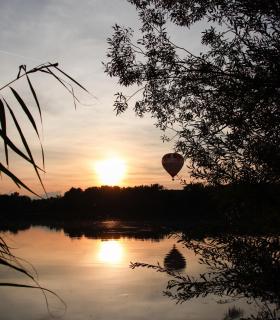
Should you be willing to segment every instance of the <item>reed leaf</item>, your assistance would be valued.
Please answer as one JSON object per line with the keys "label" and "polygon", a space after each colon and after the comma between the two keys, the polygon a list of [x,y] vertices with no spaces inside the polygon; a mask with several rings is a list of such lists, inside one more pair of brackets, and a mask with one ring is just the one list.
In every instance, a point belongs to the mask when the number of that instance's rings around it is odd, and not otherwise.
{"label": "reed leaf", "polygon": [[[13,151],[25,160],[27,161],[33,165],[33,163],[31,159],[27,156],[18,148],[15,145],[9,138],[9,137],[4,135],[2,129],[0,129],[0,137],[2,137],[2,138]],[[44,172],[44,170],[37,165],[35,164],[37,169]]]}
{"label": "reed leaf", "polygon": [[34,281],[34,277],[24,269],[20,267],[16,266],[16,265],[9,262],[8,261],[7,259],[0,258],[0,265],[3,265],[11,268],[19,272],[24,274],[30,278]]}
{"label": "reed leaf", "polygon": [[25,103],[17,92],[14,88],[10,87],[11,90],[16,99],[21,106],[23,110],[28,118],[34,129],[39,139],[41,139],[40,138],[37,127],[36,123],[33,117]]}
{"label": "reed leaf", "polygon": [[19,133],[23,144],[27,152],[33,166],[37,176],[44,191],[46,194],[46,191],[42,181],[40,175],[33,157],[30,149],[27,142],[25,137],[17,120],[11,108],[5,99],[4,100],[6,105],[12,117],[17,129]]}
{"label": "reed leaf", "polygon": [[54,66],[54,68],[55,68],[65,76],[73,82],[78,86],[88,93],[90,92],[78,82],[70,76],[57,66]]}
{"label": "reed leaf", "polygon": [[[5,108],[2,99],[0,99],[0,122],[2,130],[4,135],[7,136],[7,132],[6,130],[7,128],[6,123]],[[7,144],[5,140],[4,141],[4,146],[6,162],[7,166],[9,165],[8,150]]]}
{"label": "reed leaf", "polygon": [[64,80],[63,80],[59,77],[53,72],[48,68],[47,69],[50,75],[52,75],[55,79],[56,77],[56,80],[60,82],[63,86],[72,96],[74,101],[76,101],[80,103],[79,99],[75,96],[73,88],[71,85],[72,84],[66,83],[70,86],[71,90],[67,87]]}
{"label": "reed leaf", "polygon": [[37,97],[36,91],[35,91],[33,86],[27,73],[26,72],[26,77],[29,85],[30,91],[31,91],[33,96],[36,103],[36,105],[38,109],[40,117],[41,125],[42,123],[42,114],[40,105],[39,101]]}
{"label": "reed leaf", "polygon": [[[34,285],[23,284],[19,283],[7,282],[0,282],[0,287],[2,286],[9,287],[26,288],[37,289],[41,290],[42,294],[43,294],[48,311],[50,315],[54,316],[51,312],[49,306],[48,298],[46,294],[47,293],[49,293],[53,295],[63,304],[64,308],[64,312],[66,312],[67,307],[65,302],[53,291],[49,289],[42,287],[32,274],[19,263],[18,258],[13,255],[10,250],[10,248],[6,243],[2,237],[0,237],[0,246],[3,250],[2,254],[0,251],[1,258],[0,256],[0,266],[2,263],[2,265],[21,273],[29,278],[33,281]],[[37,273],[35,269],[35,273],[37,276]],[[12,263],[8,262],[10,261],[14,262]]]}
{"label": "reed leaf", "polygon": [[[42,124],[42,109],[35,89],[29,76],[32,73],[41,72],[50,75],[54,78],[70,93],[73,98],[74,105],[76,110],[76,102],[80,103],[79,99],[76,96],[73,88],[72,83],[76,85],[89,94],[89,91],[77,81],[58,67],[58,63],[43,63],[27,71],[26,65],[19,66],[19,70],[16,78],[11,81],[0,88],[1,91],[9,87],[13,95],[21,107],[35,131],[38,137],[41,149],[43,166],[45,169],[45,158],[44,151],[36,123],[35,119],[24,101],[20,95],[11,85],[16,82],[22,77],[26,77],[29,88],[39,112],[41,124]],[[24,135],[19,123],[17,120],[13,111],[13,106],[9,106],[3,97],[5,104],[0,98],[0,124],[1,122],[0,137],[4,142],[7,168],[9,163],[9,159],[8,154],[9,148],[26,161],[31,163],[44,190],[46,192],[38,170],[44,171],[35,162],[28,144],[27,140]],[[6,106],[8,108],[21,139],[21,141],[25,148],[27,155],[16,146],[7,135],[7,128],[5,110]],[[1,170],[13,180],[18,187],[23,187],[32,193],[37,195],[10,171],[3,165],[1,163],[0,172],[1,177]],[[63,76],[59,77],[56,73]],[[65,80],[66,77],[68,81]]]}
{"label": "reed leaf", "polygon": [[[41,124],[42,126],[42,114],[40,105],[39,100],[32,84],[29,77],[27,72],[26,71],[26,66],[24,66],[24,68],[26,76],[29,86],[29,87],[31,91],[37,106],[39,112]],[[45,170],[45,158],[44,151],[40,140],[41,151],[43,167]]]}
{"label": "reed leaf", "polygon": [[33,194],[41,198],[41,196],[36,193],[32,190],[26,185],[10,171],[4,166],[0,162],[0,172],[2,172],[8,176],[8,177],[14,181],[14,182],[19,188],[22,187],[24,188]]}

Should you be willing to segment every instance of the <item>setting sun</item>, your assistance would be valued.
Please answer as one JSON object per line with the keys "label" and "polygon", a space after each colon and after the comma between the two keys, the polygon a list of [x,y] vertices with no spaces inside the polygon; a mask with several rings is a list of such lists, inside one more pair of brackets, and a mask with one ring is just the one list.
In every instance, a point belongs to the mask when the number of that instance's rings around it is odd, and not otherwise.
{"label": "setting sun", "polygon": [[101,184],[112,185],[117,185],[121,183],[125,175],[126,169],[126,165],[124,161],[118,158],[109,158],[111,159],[107,159],[99,161],[95,164],[95,170],[98,176],[98,178]]}

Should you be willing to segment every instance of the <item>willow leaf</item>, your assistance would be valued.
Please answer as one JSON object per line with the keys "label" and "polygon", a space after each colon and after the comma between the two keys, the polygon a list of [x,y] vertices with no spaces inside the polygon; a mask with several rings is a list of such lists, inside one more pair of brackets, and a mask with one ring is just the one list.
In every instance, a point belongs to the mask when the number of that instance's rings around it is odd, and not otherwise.
{"label": "willow leaf", "polygon": [[69,83],[69,85],[71,88],[71,90],[67,87],[62,79],[58,77],[55,73],[50,70],[52,69],[47,68],[47,69],[49,73],[50,74],[60,82],[64,87],[72,96],[74,101],[76,101],[80,103],[79,99],[75,96],[74,91],[71,85]]}
{"label": "willow leaf", "polygon": [[28,276],[29,277],[33,280],[35,280],[33,276],[26,271],[26,270],[11,263],[10,263],[5,259],[0,258],[0,265],[4,265],[9,267]]}
{"label": "willow leaf", "polygon": [[29,119],[33,127],[36,132],[39,139],[40,146],[41,150],[43,165],[44,168],[45,166],[45,157],[43,147],[40,138],[39,133],[37,128],[36,123],[33,117],[28,108],[24,102],[21,98],[20,96],[16,91],[16,90],[11,87],[10,88],[14,95],[24,111]]}
{"label": "willow leaf", "polygon": [[[41,124],[42,124],[42,116],[41,109],[39,101],[37,97],[36,91],[35,91],[33,86],[27,73],[26,74],[27,80],[31,91],[37,106],[39,112]],[[42,160],[43,164],[43,168],[45,168],[45,158],[44,151],[40,140],[41,150]],[[26,71],[26,65],[25,67],[25,73]]]}
{"label": "willow leaf", "polygon": [[17,78],[18,80],[21,76],[21,72],[22,70],[26,72],[26,65],[20,65],[19,67],[18,76],[17,74]]}
{"label": "willow leaf", "polygon": [[[6,136],[7,135],[6,128],[7,130],[6,123],[5,108],[3,103],[1,99],[0,100],[0,121],[2,130],[4,135]],[[7,144],[5,140],[4,139],[4,144],[5,154],[7,166],[9,165],[8,150]]]}
{"label": "willow leaf", "polygon": [[68,78],[78,86],[88,93],[90,92],[78,82],[73,78],[66,73],[57,66],[54,66],[55,68]]}
{"label": "willow leaf", "polygon": [[38,137],[40,138],[39,135],[35,120],[34,119],[28,108],[25,103],[17,92],[16,90],[11,87],[10,88],[14,95],[17,100],[21,106],[23,110],[27,116],[33,127],[36,132]]}
{"label": "willow leaf", "polygon": [[5,174],[11,179],[14,181],[17,186],[25,188],[27,190],[40,198],[42,197],[38,195],[38,194],[33,191],[27,186],[18,178],[10,171],[4,166],[0,162],[0,171],[1,171]]}
{"label": "willow leaf", "polygon": [[31,82],[29,76],[28,78],[28,74],[26,74],[26,77],[31,91],[37,106],[39,112],[41,124],[42,122],[42,116],[40,104],[35,91],[33,86]]}
{"label": "willow leaf", "polygon": [[31,161],[37,176],[43,189],[45,192],[46,194],[46,191],[42,181],[35,162],[30,149],[24,135],[18,122],[11,108],[8,104],[6,100],[4,99],[5,102],[7,107],[8,108],[11,115],[18,131],[21,138],[23,144],[26,150]]}
{"label": "willow leaf", "polygon": [[64,306],[65,305],[64,301],[56,294],[53,291],[46,288],[34,285],[35,286],[30,285],[15,283],[8,283],[0,282],[0,286],[16,287],[23,288],[29,288],[42,290],[50,293],[56,296],[59,300],[63,302]]}
{"label": "willow leaf", "polygon": [[42,287],[38,284],[39,285],[29,285],[17,283],[1,282],[0,281],[0,286],[10,287],[25,288],[37,289],[41,290],[45,298],[46,303],[49,311],[50,312],[49,308],[49,304],[47,299],[46,292],[50,293],[58,299],[62,304],[63,304],[65,311],[67,307],[65,302],[53,291],[49,289]]}
{"label": "willow leaf", "polygon": [[75,97],[73,88],[71,87],[72,94],[73,98],[73,101],[75,109],[76,111],[77,107]]}
{"label": "willow leaf", "polygon": [[[36,91],[35,91],[33,86],[27,73],[26,72],[26,66],[24,66],[24,70],[26,75],[27,81],[29,85],[30,90],[32,93],[33,97],[35,101],[39,112],[41,124],[43,123],[42,118],[42,113],[41,108],[38,97],[37,96]],[[43,147],[39,136],[38,131],[36,131],[40,141],[41,152],[43,165],[43,168],[45,168],[45,155]],[[35,126],[32,123],[33,127]],[[35,127],[34,129],[36,130]],[[34,122],[35,124],[35,121]]]}
{"label": "willow leaf", "polygon": [[[0,137],[2,137],[2,138],[12,150],[25,160],[32,164],[32,162],[30,158],[25,154],[18,148],[15,145],[7,136],[3,135],[3,132],[0,128]],[[44,172],[44,170],[42,169],[37,165],[36,164],[36,168]]]}

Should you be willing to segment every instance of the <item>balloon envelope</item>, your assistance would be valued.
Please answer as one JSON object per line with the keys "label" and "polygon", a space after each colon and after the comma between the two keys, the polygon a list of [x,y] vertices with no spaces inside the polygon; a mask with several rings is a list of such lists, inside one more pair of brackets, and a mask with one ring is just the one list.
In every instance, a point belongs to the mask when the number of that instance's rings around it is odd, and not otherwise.
{"label": "balloon envelope", "polygon": [[182,168],[184,163],[184,159],[180,154],[176,153],[167,153],[169,154],[165,154],[162,159],[162,164],[165,170],[170,174],[173,179],[177,174]]}

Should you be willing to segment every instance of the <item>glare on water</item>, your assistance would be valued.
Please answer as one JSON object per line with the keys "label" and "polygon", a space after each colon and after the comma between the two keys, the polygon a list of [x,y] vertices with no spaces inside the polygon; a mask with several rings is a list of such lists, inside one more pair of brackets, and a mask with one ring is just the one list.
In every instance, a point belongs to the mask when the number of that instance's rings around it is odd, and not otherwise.
{"label": "glare on water", "polygon": [[98,254],[98,258],[101,262],[106,263],[113,264],[121,262],[124,254],[124,249],[120,241],[112,240],[109,240],[105,241],[100,241]]}

